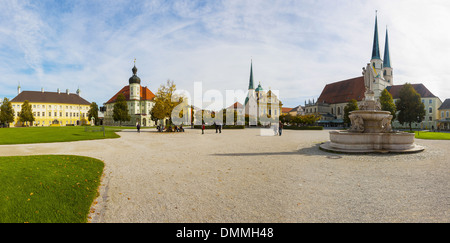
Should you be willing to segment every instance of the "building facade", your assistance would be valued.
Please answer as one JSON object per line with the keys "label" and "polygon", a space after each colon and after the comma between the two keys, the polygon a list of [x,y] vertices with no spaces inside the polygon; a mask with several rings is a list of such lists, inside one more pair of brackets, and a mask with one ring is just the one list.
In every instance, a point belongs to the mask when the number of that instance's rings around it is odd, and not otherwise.
{"label": "building facade", "polygon": [[277,119],[281,115],[282,109],[282,102],[279,100],[277,95],[270,89],[267,91],[263,89],[260,82],[256,90],[254,87],[253,75],[252,62],[251,63],[250,74],[248,92],[246,99],[244,103],[245,114],[249,116],[249,125],[256,125],[260,122],[263,122],[268,119]]}
{"label": "building facade", "polygon": [[438,125],[438,129],[441,130],[450,130],[450,99],[446,99],[438,109],[439,116]]}
{"label": "building facade", "polygon": [[9,125],[12,126],[24,126],[23,122],[20,121],[19,116],[23,104],[27,99],[31,106],[33,115],[35,119],[35,121],[27,125],[34,126],[61,126],[90,124],[89,118],[87,116],[91,103],[81,97],[81,92],[79,88],[75,94],[71,93],[66,88],[66,92],[60,92],[59,88],[56,92],[49,92],[42,89],[39,91],[21,91],[20,85],[18,88],[18,95],[10,101],[14,110],[14,122]]}
{"label": "building facade", "polygon": [[154,105],[154,101],[155,95],[146,87],[141,86],[141,79],[136,75],[137,71],[136,65],[132,68],[133,76],[129,78],[129,85],[125,86],[110,99],[104,104],[105,109],[104,114],[104,125],[119,125],[119,121],[114,121],[113,116],[114,105],[119,95],[122,94],[124,95],[127,103],[128,109],[129,114],[131,118],[130,121],[121,122],[122,125],[129,126],[134,126],[138,123],[142,126],[154,126],[157,124],[152,119],[150,112]]}
{"label": "building facade", "polygon": [[[395,102],[398,98],[399,91],[404,85],[394,85],[394,80],[393,69],[391,65],[388,31],[386,29],[385,42],[384,59],[381,58],[378,37],[378,26],[376,17],[371,59],[363,69],[362,76],[332,83],[326,85],[316,102],[314,101],[305,102],[305,113],[320,115],[321,119],[318,123],[324,126],[343,126],[344,109],[348,102],[353,99],[357,101],[359,106],[365,97],[365,86],[370,87],[374,92],[375,99],[379,99],[383,90],[386,89],[391,93]],[[424,85],[420,84],[413,84],[414,89],[422,96],[422,102],[425,104],[426,114],[422,123],[413,123],[414,128],[432,129],[437,128],[439,116],[437,111],[442,103],[440,99],[431,93]],[[393,121],[393,128],[401,128],[404,126],[397,121]]]}

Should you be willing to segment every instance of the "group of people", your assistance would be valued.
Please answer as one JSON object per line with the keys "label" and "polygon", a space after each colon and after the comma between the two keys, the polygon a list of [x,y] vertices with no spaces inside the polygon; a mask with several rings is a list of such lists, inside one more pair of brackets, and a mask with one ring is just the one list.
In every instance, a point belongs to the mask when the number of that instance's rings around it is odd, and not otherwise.
{"label": "group of people", "polygon": [[[182,124],[179,126],[175,125],[172,131],[172,127],[170,125],[168,128],[163,125],[157,125],[157,130],[158,132],[162,132],[166,130],[166,131],[183,132],[184,132],[184,129]],[[167,130],[168,129],[170,130]]]}
{"label": "group of people", "polygon": [[[184,132],[184,129],[182,123],[180,126],[176,126],[176,124],[173,128],[173,131],[176,132]],[[158,132],[162,132],[167,128],[163,125],[157,125],[156,129],[157,129]],[[140,133],[140,129],[141,127],[139,123],[136,123],[137,132]],[[170,128],[171,130],[171,127]]]}
{"label": "group of people", "polygon": [[[215,122],[214,121],[215,130],[216,128],[216,133],[221,133],[222,128],[222,124],[218,124]],[[202,133],[203,135],[206,128],[205,126],[207,125],[203,122],[202,123]]]}

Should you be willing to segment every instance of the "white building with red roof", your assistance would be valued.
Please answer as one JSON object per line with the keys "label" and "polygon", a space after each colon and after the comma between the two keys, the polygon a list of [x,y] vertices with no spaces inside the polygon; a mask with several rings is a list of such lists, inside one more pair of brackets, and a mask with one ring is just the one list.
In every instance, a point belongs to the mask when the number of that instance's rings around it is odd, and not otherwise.
{"label": "white building with red roof", "polygon": [[141,79],[136,75],[137,71],[136,65],[132,68],[133,76],[129,78],[129,85],[125,86],[104,104],[106,110],[104,113],[104,125],[119,125],[119,122],[115,122],[113,118],[113,113],[114,105],[119,95],[122,94],[124,95],[127,102],[128,108],[129,113],[131,117],[131,120],[127,122],[122,122],[122,125],[130,126],[134,126],[138,123],[142,126],[156,126],[155,122],[151,118],[150,112],[154,105],[154,101],[155,95],[145,86],[141,86]]}

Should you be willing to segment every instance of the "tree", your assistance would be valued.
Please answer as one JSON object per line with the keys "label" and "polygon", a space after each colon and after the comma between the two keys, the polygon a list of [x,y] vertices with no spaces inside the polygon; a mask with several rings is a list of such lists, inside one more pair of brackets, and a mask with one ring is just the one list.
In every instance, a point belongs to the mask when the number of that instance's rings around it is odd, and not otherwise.
{"label": "tree", "polygon": [[425,106],[421,101],[421,97],[419,93],[417,93],[412,85],[407,82],[402,88],[399,93],[399,98],[396,102],[396,106],[398,111],[399,111],[398,116],[398,121],[402,124],[409,123],[410,130],[412,130],[412,122],[421,122],[424,118],[425,114]]}
{"label": "tree", "polygon": [[27,125],[27,122],[31,122],[35,121],[35,119],[33,115],[31,105],[30,105],[28,100],[25,100],[23,104],[22,105],[21,111],[19,113],[19,120]]}
{"label": "tree", "polygon": [[121,122],[125,121],[129,121],[131,120],[131,116],[129,114],[127,103],[124,95],[123,94],[119,94],[114,104],[113,111],[113,117],[114,121],[119,121],[119,126],[121,126]]}
{"label": "tree", "polygon": [[177,101],[173,101],[177,98],[174,93],[176,90],[176,86],[173,81],[167,80],[166,85],[161,85],[157,92],[155,96],[155,104],[150,112],[152,119],[156,119],[154,120],[169,118],[170,125],[172,123],[172,119],[171,115],[174,108],[179,104],[183,103],[183,98],[180,97]]}
{"label": "tree", "polygon": [[95,123],[96,124],[98,124],[98,105],[94,102],[92,102],[90,106],[90,108],[87,114],[87,119],[90,121],[93,116]]}
{"label": "tree", "polygon": [[396,118],[396,111],[397,111],[392,95],[386,90],[388,89],[384,89],[381,94],[380,99],[381,109],[385,111],[389,111],[393,117],[391,121],[392,123]]}
{"label": "tree", "polygon": [[1,124],[5,123],[8,127],[9,123],[15,122],[14,121],[14,110],[12,107],[12,105],[8,98],[4,98],[4,99],[0,107],[0,124]]}
{"label": "tree", "polygon": [[357,102],[355,99],[351,99],[344,108],[344,123],[349,124],[351,124],[351,121],[349,117],[351,111],[359,110],[359,108]]}
{"label": "tree", "polygon": [[301,116],[302,122],[302,123],[307,125],[311,125],[315,124],[319,119],[320,121],[320,116],[316,116],[315,114],[307,114],[309,115],[305,115]]}

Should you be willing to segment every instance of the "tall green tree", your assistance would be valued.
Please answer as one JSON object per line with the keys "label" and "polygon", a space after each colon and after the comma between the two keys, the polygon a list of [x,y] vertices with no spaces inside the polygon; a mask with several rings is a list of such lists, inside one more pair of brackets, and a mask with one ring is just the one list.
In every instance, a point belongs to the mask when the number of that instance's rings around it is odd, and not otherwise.
{"label": "tall green tree", "polygon": [[411,131],[412,129],[412,122],[422,122],[424,118],[426,113],[424,104],[421,102],[421,98],[420,94],[416,92],[416,91],[412,85],[407,82],[402,88],[399,93],[399,98],[396,102],[396,106],[398,111],[399,111],[398,116],[398,121],[402,124],[408,123]]}
{"label": "tall green tree", "polygon": [[19,120],[23,123],[28,126],[28,122],[32,122],[36,120],[35,119],[32,112],[32,108],[28,100],[25,100],[23,104],[22,105],[21,110],[19,113]]}
{"label": "tall green tree", "polygon": [[381,94],[380,99],[381,109],[384,111],[389,111],[393,117],[391,122],[393,122],[396,118],[396,111],[397,111],[395,103],[394,103],[392,95],[386,90],[388,89],[384,89]]}
{"label": "tall green tree", "polygon": [[98,123],[98,104],[97,106],[96,102],[92,102],[90,106],[90,108],[87,114],[87,119],[90,121],[93,116],[95,123],[96,126]]}
{"label": "tall green tree", "polygon": [[129,121],[131,120],[131,116],[129,114],[128,108],[125,96],[123,94],[119,94],[113,107],[113,117],[114,121],[119,121],[119,126],[121,126],[121,123],[125,121]]}
{"label": "tall green tree", "polygon": [[8,125],[14,121],[14,110],[12,107],[12,105],[8,98],[5,97],[0,107],[0,124],[4,123],[7,125]]}
{"label": "tall green tree", "polygon": [[155,95],[155,104],[150,112],[152,119],[156,120],[168,118],[171,125],[172,123],[172,112],[175,107],[183,102],[183,98],[177,99],[175,95],[176,87],[173,81],[167,80],[166,85],[161,85],[156,94]]}
{"label": "tall green tree", "polygon": [[355,99],[351,99],[344,108],[344,123],[350,125],[351,123],[351,121],[349,117],[351,111],[359,110],[358,104],[356,100]]}

